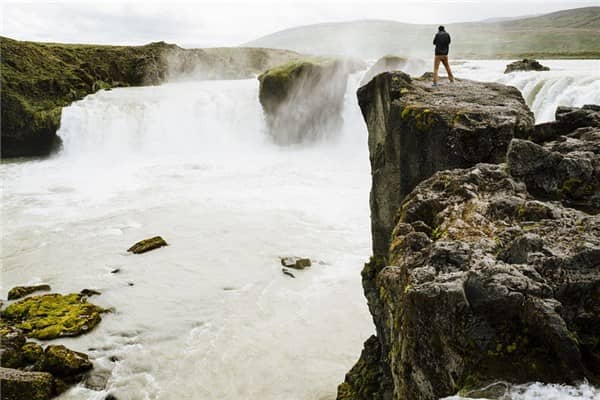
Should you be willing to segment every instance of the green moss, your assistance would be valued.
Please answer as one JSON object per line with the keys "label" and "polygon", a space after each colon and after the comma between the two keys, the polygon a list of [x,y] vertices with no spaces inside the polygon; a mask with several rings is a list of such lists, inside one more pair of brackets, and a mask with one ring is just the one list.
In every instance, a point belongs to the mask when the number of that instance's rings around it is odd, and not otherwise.
{"label": "green moss", "polygon": [[58,294],[49,294],[26,298],[10,305],[2,313],[2,317],[21,330],[28,336],[40,339],[50,339],[67,336],[76,336],[87,332],[94,328],[101,320],[100,314],[103,310],[99,307],[88,302],[79,294],[62,295]]}
{"label": "green moss", "polygon": [[430,109],[426,108],[423,109],[418,107],[412,106],[406,106],[403,110],[401,114],[401,119],[408,121],[412,121],[417,129],[422,132],[426,132],[430,131],[437,121],[437,119]]}
{"label": "green moss", "polygon": [[50,286],[46,284],[40,284],[42,285],[28,286],[17,286],[13,288],[9,291],[7,296],[8,300],[15,300],[21,298],[37,291],[47,291],[52,290]]}
{"label": "green moss", "polygon": [[59,126],[62,107],[100,89],[119,86],[137,86],[145,84],[156,84],[165,76],[167,67],[163,55],[165,51],[177,47],[163,42],[134,47],[125,46],[74,45],[17,41],[1,36],[0,49],[2,55],[0,72],[2,89],[1,122],[3,144],[2,149],[2,156],[37,155],[47,152]]}
{"label": "green moss", "polygon": [[160,236],[156,236],[151,238],[140,241],[131,246],[127,251],[136,254],[144,253],[164,246],[168,245],[166,241]]}

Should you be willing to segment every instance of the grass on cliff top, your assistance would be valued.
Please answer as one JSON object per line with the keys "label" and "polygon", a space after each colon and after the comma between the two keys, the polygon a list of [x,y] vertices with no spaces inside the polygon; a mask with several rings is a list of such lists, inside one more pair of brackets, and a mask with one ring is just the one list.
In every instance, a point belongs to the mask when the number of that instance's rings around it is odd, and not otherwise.
{"label": "grass on cliff top", "polygon": [[3,96],[9,96],[20,101],[25,109],[32,111],[51,110],[59,106],[64,106],[100,88],[119,86],[139,85],[144,83],[145,65],[149,62],[160,62],[161,51],[172,46],[162,42],[141,46],[116,46],[38,43],[21,41],[0,37],[1,65],[0,71]]}

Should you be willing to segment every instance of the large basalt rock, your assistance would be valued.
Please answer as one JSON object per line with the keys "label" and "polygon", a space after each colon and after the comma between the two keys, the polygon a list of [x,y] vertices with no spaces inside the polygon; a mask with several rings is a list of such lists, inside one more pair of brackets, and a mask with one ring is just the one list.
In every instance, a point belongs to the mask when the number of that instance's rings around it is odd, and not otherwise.
{"label": "large basalt rock", "polygon": [[574,131],[578,128],[589,127],[596,127],[600,128],[600,105],[585,105],[581,108],[561,106],[557,108],[555,115],[555,121],[548,122],[536,125],[534,131],[529,139],[537,143],[541,143],[556,139],[558,137]]}
{"label": "large basalt rock", "polygon": [[361,81],[361,86],[369,82],[377,75],[384,72],[401,71],[411,75],[420,75],[424,73],[426,68],[426,62],[422,59],[397,56],[392,55],[388,55],[381,58],[366,72]]}
{"label": "large basalt rock", "polygon": [[431,176],[437,171],[452,168],[465,168],[480,162],[502,162],[512,137],[528,137],[533,129],[534,119],[517,89],[498,84],[458,80],[453,84],[433,87],[427,78],[412,79],[402,72],[389,72],[378,75],[358,91],[359,103],[369,131],[369,146],[372,174],[371,207],[373,250],[375,256],[384,256],[387,252],[390,235],[394,225],[396,212],[403,199],[418,183]]}
{"label": "large basalt rock", "polygon": [[47,400],[53,397],[54,393],[54,379],[49,373],[39,372],[29,372],[8,368],[0,367],[0,392],[3,400]]}
{"label": "large basalt rock", "polygon": [[524,59],[517,61],[513,62],[507,65],[504,74],[509,73],[517,71],[549,71],[551,68],[541,65],[537,60],[531,59]]}
{"label": "large basalt rock", "polygon": [[62,345],[50,345],[45,349],[44,356],[44,371],[50,372],[52,374],[63,379],[75,376],[92,369],[92,364],[86,354],[71,350]]}
{"label": "large basalt rock", "polygon": [[514,140],[509,147],[507,155],[507,166],[513,176],[525,182],[529,192],[545,199],[561,200],[567,206],[581,209],[591,213],[600,213],[600,127],[595,128],[579,128],[574,132],[542,146],[526,140]]}
{"label": "large basalt rock", "polygon": [[[471,168],[440,171],[417,186],[405,199],[398,211],[388,250],[384,256],[373,258],[363,271],[363,284],[376,327],[379,346],[367,343],[360,359],[338,391],[339,399],[436,399],[458,393],[473,393],[493,382],[525,383],[530,381],[573,383],[586,379],[595,385],[600,383],[600,246],[600,215],[592,213],[585,207],[573,208],[572,202],[550,196],[554,178],[561,179],[562,164],[569,164],[568,172],[583,177],[591,164],[597,165],[597,128],[581,128],[565,137],[540,145],[517,139],[510,144],[508,164],[479,164]],[[530,155],[532,148],[541,153],[549,152],[558,157],[557,170]],[[592,204],[598,193],[598,186],[593,186],[593,195],[585,200]],[[545,164],[545,172],[537,168]]]}
{"label": "large basalt rock", "polygon": [[80,294],[61,295],[57,294],[45,294],[47,295],[32,296],[11,304],[2,311],[2,317],[6,322],[21,330],[29,337],[46,340],[60,337],[77,336],[93,329],[101,320],[100,314],[105,310],[95,305],[87,302],[86,297]]}
{"label": "large basalt rock", "polygon": [[343,122],[342,115],[344,96],[346,91],[348,74],[363,66],[354,62],[346,60],[312,58],[293,61],[268,70],[258,77],[260,82],[259,99],[263,109],[269,133],[275,143],[283,145],[295,144],[319,140],[327,135],[334,135],[341,127]]}

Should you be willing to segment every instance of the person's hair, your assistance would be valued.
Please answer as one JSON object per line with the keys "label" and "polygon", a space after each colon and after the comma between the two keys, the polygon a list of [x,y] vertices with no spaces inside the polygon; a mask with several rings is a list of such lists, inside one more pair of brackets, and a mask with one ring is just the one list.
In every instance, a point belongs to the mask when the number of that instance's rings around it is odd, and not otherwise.
{"label": "person's hair", "polygon": [[445,27],[441,25],[438,27],[439,32],[440,31],[444,31],[445,29]]}

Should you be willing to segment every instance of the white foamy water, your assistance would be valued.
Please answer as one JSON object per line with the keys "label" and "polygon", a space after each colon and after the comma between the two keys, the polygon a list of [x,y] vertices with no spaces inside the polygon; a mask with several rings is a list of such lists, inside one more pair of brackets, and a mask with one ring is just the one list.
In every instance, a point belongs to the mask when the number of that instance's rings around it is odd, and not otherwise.
{"label": "white foamy water", "polygon": [[600,104],[600,60],[541,60],[542,64],[549,67],[550,71],[535,72],[535,71],[503,73],[506,66],[511,60],[487,60],[485,61],[468,61],[455,66],[453,72],[459,77],[482,81],[493,81],[517,87],[522,93],[525,100],[534,113],[538,123],[554,120],[555,111],[558,106],[571,106],[578,107],[588,104]]}
{"label": "white foamy water", "polygon": [[[172,83],[158,87],[117,89],[97,93],[64,109],[60,132],[65,150],[51,159],[2,162],[0,169],[3,185],[2,296],[14,285],[48,282],[56,292],[68,293],[91,287],[103,293],[91,301],[114,309],[93,332],[81,337],[54,341],[91,354],[97,371],[106,370],[109,376],[107,390],[97,392],[77,385],[59,398],[99,400],[112,393],[119,399],[334,399],[337,387],[360,354],[363,342],[374,330],[362,292],[360,270],[370,254],[369,186],[370,180],[366,129],[356,102],[355,91],[361,76],[353,76],[346,98],[344,131],[332,139],[307,146],[280,147],[272,144],[265,133],[256,80]],[[466,63],[456,74],[474,79],[521,79],[503,76],[496,61]],[[295,280],[282,274],[278,256],[299,254],[316,260],[309,270],[295,272]],[[125,251],[133,242],[161,234],[171,245],[140,256]],[[546,394],[579,388],[527,385]],[[591,101],[577,97],[572,105]],[[591,399],[584,394],[575,394],[574,399]]]}

